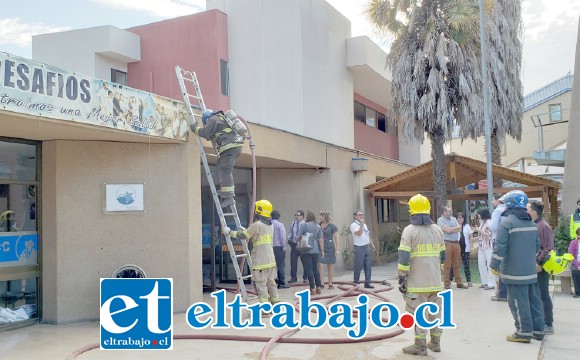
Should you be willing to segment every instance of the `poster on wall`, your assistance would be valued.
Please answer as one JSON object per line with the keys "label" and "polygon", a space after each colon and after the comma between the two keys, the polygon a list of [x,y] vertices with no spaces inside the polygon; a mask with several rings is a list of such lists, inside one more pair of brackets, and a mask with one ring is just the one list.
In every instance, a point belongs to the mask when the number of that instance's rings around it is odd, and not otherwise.
{"label": "poster on wall", "polygon": [[0,267],[7,267],[27,265],[36,265],[38,261],[37,255],[38,249],[38,236],[37,232],[6,232],[4,233],[0,233]]}
{"label": "poster on wall", "polygon": [[123,184],[105,184],[105,212],[144,212],[144,184],[140,183],[125,183]]}
{"label": "poster on wall", "polygon": [[69,71],[27,59],[0,52],[0,109],[20,113],[99,126],[164,138],[186,140],[188,136],[189,116],[185,103],[108,81]]}

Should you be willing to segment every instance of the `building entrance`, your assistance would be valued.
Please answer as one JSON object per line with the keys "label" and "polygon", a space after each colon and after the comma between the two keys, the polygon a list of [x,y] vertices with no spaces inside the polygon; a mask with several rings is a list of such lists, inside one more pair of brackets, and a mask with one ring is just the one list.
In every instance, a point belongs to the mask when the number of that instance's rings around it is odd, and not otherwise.
{"label": "building entrance", "polygon": [[39,306],[40,252],[39,222],[40,176],[39,162],[40,154],[40,143],[0,138],[0,331],[6,330],[37,323],[40,312]]}
{"label": "building entrance", "polygon": [[[215,207],[210,189],[205,176],[202,176],[202,233],[203,283],[204,291],[214,291],[219,283],[237,283],[236,274],[229,255],[225,239],[219,232],[220,222]],[[236,193],[235,199],[238,213],[241,224],[245,227],[249,222],[253,204],[250,204],[252,195],[251,171],[244,169],[234,169],[233,173]],[[217,172],[216,166],[210,166],[212,174]],[[235,229],[236,225],[232,222],[227,224],[231,229]],[[235,247],[239,242],[238,240],[232,239]],[[220,184],[218,180],[214,179],[216,184]]]}

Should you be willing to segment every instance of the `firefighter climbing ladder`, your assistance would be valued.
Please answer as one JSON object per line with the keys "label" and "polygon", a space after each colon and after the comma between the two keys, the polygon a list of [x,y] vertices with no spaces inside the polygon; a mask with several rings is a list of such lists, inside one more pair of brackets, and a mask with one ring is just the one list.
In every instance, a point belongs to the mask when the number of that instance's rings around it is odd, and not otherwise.
{"label": "firefighter climbing ladder", "polygon": [[[236,274],[238,285],[244,301],[248,304],[248,294],[244,280],[252,278],[252,262],[246,238],[241,240],[242,252],[236,252],[231,238],[229,234],[224,234],[229,252]],[[193,112],[193,108],[200,109],[202,113],[206,110],[201,91],[195,72],[191,72],[183,69],[178,66],[175,69],[185,103],[192,121],[196,121]],[[214,202],[220,221],[221,229],[227,227],[226,217],[234,218],[236,226],[239,230],[241,225],[235,204],[222,209],[204,149],[199,136],[197,136],[197,142],[208,182],[210,186]],[[243,269],[244,259],[248,264],[251,274],[243,276]],[[191,100],[197,102],[192,105]],[[192,87],[194,91],[188,92]]]}

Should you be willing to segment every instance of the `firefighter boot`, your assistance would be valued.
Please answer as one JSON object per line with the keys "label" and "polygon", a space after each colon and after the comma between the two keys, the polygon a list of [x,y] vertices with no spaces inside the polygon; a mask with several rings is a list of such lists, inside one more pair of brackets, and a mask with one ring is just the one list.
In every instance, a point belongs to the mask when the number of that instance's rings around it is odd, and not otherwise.
{"label": "firefighter boot", "polygon": [[415,338],[415,344],[404,348],[402,349],[403,353],[412,355],[416,355],[425,356],[428,354],[426,344],[426,339],[422,338],[424,339]]}
{"label": "firefighter boot", "polygon": [[428,348],[434,352],[439,352],[441,351],[440,340],[440,336],[435,336],[431,335],[431,340],[427,345]]}
{"label": "firefighter boot", "polygon": [[236,203],[234,199],[234,193],[232,192],[222,192],[221,195],[221,207],[224,208],[236,204]]}

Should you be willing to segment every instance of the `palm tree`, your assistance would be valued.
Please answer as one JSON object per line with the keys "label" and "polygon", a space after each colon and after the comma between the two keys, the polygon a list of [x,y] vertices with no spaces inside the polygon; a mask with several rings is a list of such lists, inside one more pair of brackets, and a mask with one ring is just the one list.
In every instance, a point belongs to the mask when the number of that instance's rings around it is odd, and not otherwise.
{"label": "palm tree", "polygon": [[391,49],[387,57],[387,64],[393,75],[391,90],[393,97],[392,121],[403,124],[402,133],[408,139],[423,142],[425,132],[431,141],[432,149],[434,190],[438,210],[441,211],[447,200],[445,161],[443,144],[450,139],[454,123],[459,124],[463,136],[476,136],[477,128],[465,126],[475,119],[482,119],[482,110],[480,57],[478,36],[479,12],[473,1],[462,0],[371,0],[364,12],[380,33],[393,35],[394,39]]}
{"label": "palm tree", "polygon": [[[443,144],[450,138],[451,124],[458,124],[461,138],[476,138],[484,133],[481,67],[481,50],[479,38],[479,6],[477,0],[370,0],[364,12],[381,35],[391,35],[395,38],[387,58],[387,65],[393,73],[392,90],[394,100],[392,120],[403,122],[403,135],[408,139],[423,142],[425,132],[432,143],[433,175],[435,195],[439,211],[446,202],[446,177]],[[519,0],[485,0],[486,24],[490,104],[490,117],[492,132],[492,162],[501,164],[501,143],[506,134],[519,139],[521,132],[522,99],[520,74],[521,54],[521,5]]]}
{"label": "palm tree", "polygon": [[[520,75],[522,58],[522,49],[521,34],[522,30],[521,13],[521,2],[512,0],[496,0],[491,8],[486,24],[487,42],[488,73],[490,77],[489,85],[490,121],[492,130],[491,137],[491,156],[493,164],[501,165],[501,148],[506,136],[510,136],[519,141],[521,140],[521,121],[523,114],[523,101],[522,84]],[[494,186],[502,187],[502,179],[494,179]]]}

